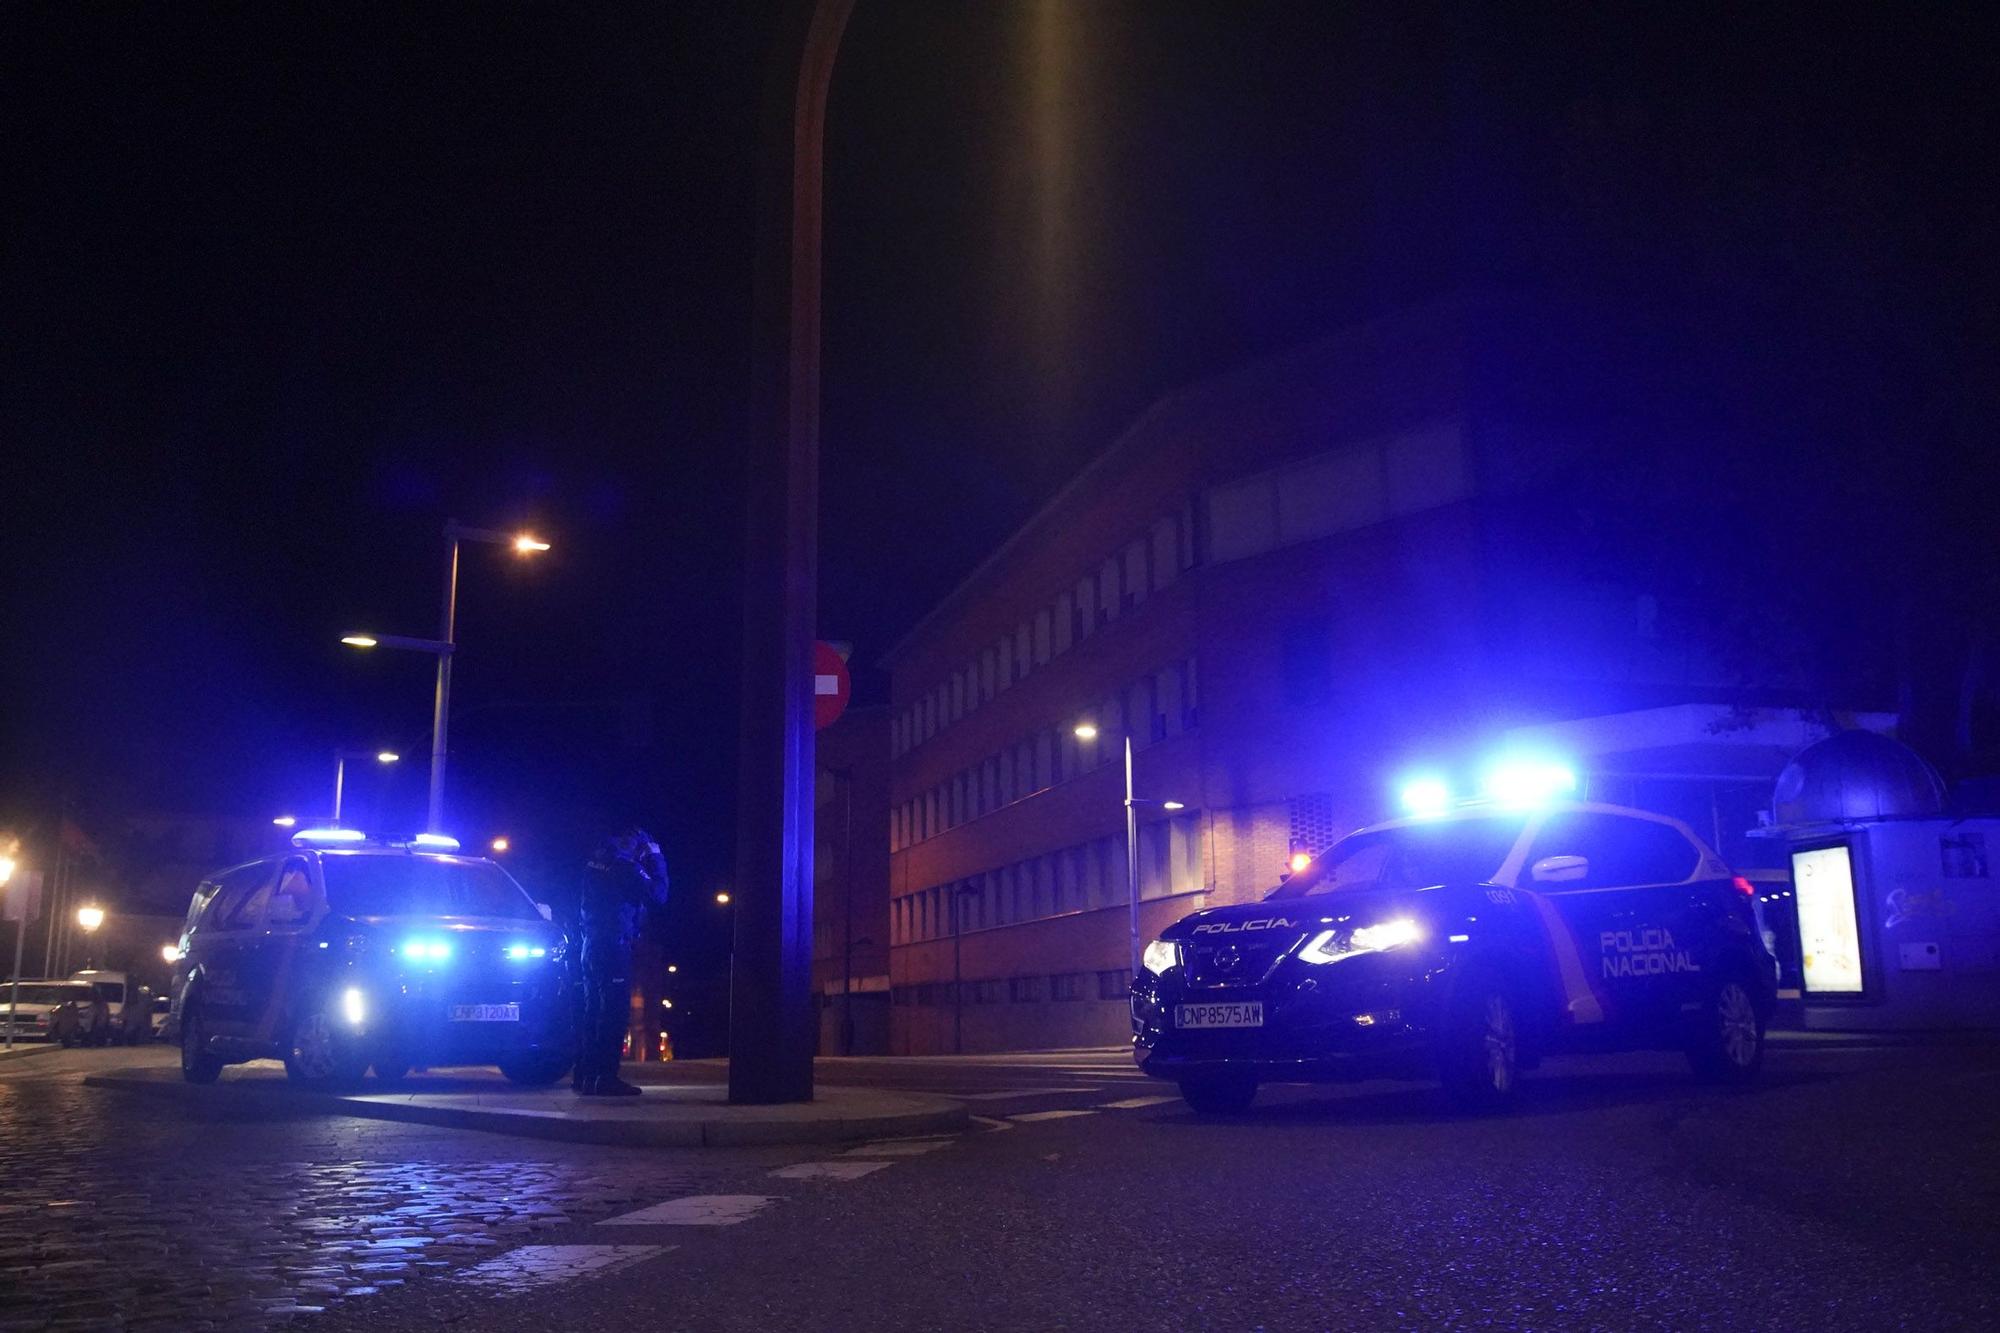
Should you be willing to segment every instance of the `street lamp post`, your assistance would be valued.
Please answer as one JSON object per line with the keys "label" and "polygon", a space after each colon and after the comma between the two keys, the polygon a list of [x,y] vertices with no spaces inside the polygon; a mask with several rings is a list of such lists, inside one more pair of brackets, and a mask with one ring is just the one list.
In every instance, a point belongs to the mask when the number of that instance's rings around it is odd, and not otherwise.
{"label": "street lamp post", "polygon": [[[1131,974],[1136,977],[1140,973],[1142,952],[1139,917],[1140,884],[1138,856],[1136,811],[1139,804],[1156,804],[1169,811],[1184,809],[1183,803],[1176,801],[1140,801],[1135,794],[1132,738],[1129,730],[1122,733],[1125,828],[1129,921],[1128,930]],[[1099,727],[1086,721],[1076,726],[1073,733],[1079,740],[1094,741],[1100,736]]]}
{"label": "street lamp post", "polygon": [[351,758],[372,758],[384,766],[399,762],[400,754],[385,750],[372,752],[340,749],[335,751],[336,767],[332,811],[332,825],[338,827],[342,818],[345,762]]}
{"label": "street lamp post", "polygon": [[960,885],[950,895],[954,972],[954,1054],[962,1054],[963,986],[961,964],[961,914],[960,901],[968,895],[979,891],[972,886]]}
{"label": "street lamp post", "polygon": [[85,932],[86,942],[85,971],[94,966],[93,944],[95,933],[104,923],[106,913],[101,907],[94,905],[86,905],[79,908],[75,915],[77,925]]}
{"label": "street lamp post", "polygon": [[[25,903],[17,905],[10,898],[8,915],[15,918],[16,930],[14,960],[6,1042],[6,1049],[12,1050],[19,1019],[19,986],[23,948],[28,922],[28,915]],[[17,871],[17,862],[11,854],[0,853],[0,894],[7,891]]]}
{"label": "street lamp post", "polygon": [[453,519],[444,524],[447,558],[439,637],[435,640],[385,634],[355,633],[341,637],[344,645],[365,649],[381,646],[433,653],[437,658],[430,775],[426,822],[428,832],[441,832],[444,783],[447,763],[452,658],[455,654],[455,628],[461,541],[507,546],[523,557],[551,550],[550,544],[526,533],[511,533],[463,526]]}

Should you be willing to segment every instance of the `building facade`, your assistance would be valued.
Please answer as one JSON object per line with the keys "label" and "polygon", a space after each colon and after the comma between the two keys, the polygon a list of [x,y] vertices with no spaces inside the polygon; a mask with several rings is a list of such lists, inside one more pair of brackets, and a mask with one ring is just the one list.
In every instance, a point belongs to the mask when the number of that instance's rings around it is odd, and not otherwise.
{"label": "building facade", "polygon": [[819,1053],[828,1055],[881,1054],[889,1051],[889,847],[887,842],[889,773],[889,709],[877,706],[853,708],[818,736],[816,745],[813,988],[819,1011]]}
{"label": "building facade", "polygon": [[[1131,948],[1197,907],[1261,897],[1286,875],[1290,858],[1391,813],[1397,779],[1419,768],[1465,774],[1477,754],[1565,720],[1653,716],[1652,746],[1708,746],[1688,763],[1714,759],[1713,713],[1759,703],[1659,569],[1592,556],[1592,532],[1618,515],[1620,468],[1645,455],[1629,438],[1610,451],[1560,382],[1573,359],[1512,307],[1460,301],[1367,326],[1187,389],[1159,402],[892,649],[888,744],[890,1049],[905,1054],[1097,1045],[1126,1041]],[[1138,806],[1138,928],[1134,933],[1125,862],[1123,746],[1130,741]],[[1713,777],[1742,786],[1782,760],[1730,752]]]}

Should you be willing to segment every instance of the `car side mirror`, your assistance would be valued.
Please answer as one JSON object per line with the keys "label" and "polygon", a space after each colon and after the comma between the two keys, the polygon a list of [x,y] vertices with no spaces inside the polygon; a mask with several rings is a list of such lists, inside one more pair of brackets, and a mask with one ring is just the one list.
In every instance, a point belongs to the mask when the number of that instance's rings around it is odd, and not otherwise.
{"label": "car side mirror", "polygon": [[1584,880],[1588,876],[1589,864],[1587,857],[1576,855],[1556,855],[1540,859],[1533,864],[1530,871],[1531,881],[1538,883],[1574,883]]}
{"label": "car side mirror", "polygon": [[553,914],[551,906],[546,903],[537,902],[535,905],[539,914],[544,921],[553,922]]}

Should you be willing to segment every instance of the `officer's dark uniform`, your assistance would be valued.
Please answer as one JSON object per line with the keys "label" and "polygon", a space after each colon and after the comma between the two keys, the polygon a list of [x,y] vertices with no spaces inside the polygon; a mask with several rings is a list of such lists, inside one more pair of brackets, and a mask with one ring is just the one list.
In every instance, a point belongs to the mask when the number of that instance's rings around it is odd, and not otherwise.
{"label": "officer's dark uniform", "polygon": [[582,1095],[636,1095],[639,1089],[617,1077],[628,1020],[633,946],[648,908],[665,906],[669,879],[657,845],[645,831],[635,828],[608,839],[587,865],[581,892],[577,955],[580,963],[579,1044],[573,1086]]}

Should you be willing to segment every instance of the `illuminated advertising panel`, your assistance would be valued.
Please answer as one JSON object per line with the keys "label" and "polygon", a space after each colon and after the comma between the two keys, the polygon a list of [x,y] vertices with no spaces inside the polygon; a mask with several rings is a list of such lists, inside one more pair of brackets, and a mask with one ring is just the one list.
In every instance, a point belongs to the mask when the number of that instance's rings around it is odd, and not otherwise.
{"label": "illuminated advertising panel", "polygon": [[1860,994],[1864,987],[1856,898],[1849,847],[1839,846],[1793,852],[1792,856],[1793,881],[1800,939],[1804,991],[1815,994]]}

